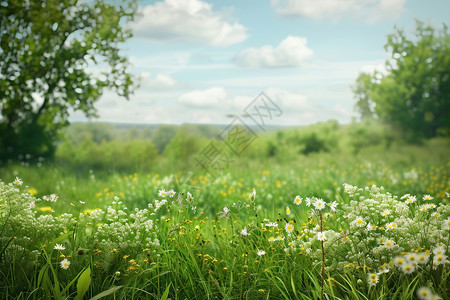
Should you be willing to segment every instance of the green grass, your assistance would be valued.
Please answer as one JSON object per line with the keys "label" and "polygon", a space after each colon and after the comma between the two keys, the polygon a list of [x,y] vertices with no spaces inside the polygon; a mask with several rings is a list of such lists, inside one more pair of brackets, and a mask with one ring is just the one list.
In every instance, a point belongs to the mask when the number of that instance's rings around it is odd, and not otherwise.
{"label": "green grass", "polygon": [[[168,168],[158,173],[139,173],[125,174],[87,171],[78,173],[58,165],[28,166],[10,165],[0,169],[0,177],[5,183],[12,182],[17,175],[25,181],[18,192],[13,192],[4,185],[0,200],[0,240],[1,244],[0,281],[0,298],[36,299],[52,297],[58,299],[75,297],[85,291],[85,298],[105,296],[114,299],[319,299],[321,287],[320,266],[315,257],[319,243],[312,242],[310,250],[290,245],[299,235],[305,244],[308,240],[300,228],[312,228],[318,223],[304,205],[296,207],[293,203],[294,196],[321,197],[327,202],[338,201],[340,209],[352,199],[343,192],[343,182],[362,187],[377,184],[398,197],[410,192],[420,200],[426,193],[434,196],[432,203],[442,206],[440,220],[447,217],[449,182],[450,163],[448,156],[448,140],[434,140],[422,146],[396,145],[382,152],[377,148],[366,148],[353,155],[346,153],[322,153],[298,156],[297,160],[282,164],[270,159],[263,161],[235,157],[235,163],[218,179],[211,178],[200,169],[193,170],[192,174]],[[324,299],[411,299],[415,297],[417,288],[427,285],[444,299],[448,292],[447,284],[449,272],[448,262],[434,270],[429,265],[410,275],[392,271],[381,275],[379,283],[374,287],[369,286],[366,279],[369,272],[364,263],[356,264],[343,273],[326,268]],[[47,216],[57,223],[64,219],[63,214],[72,214],[77,223],[66,221],[65,226],[48,225],[49,230],[43,232],[29,224],[26,231],[21,229],[20,215],[27,203],[11,208],[13,196],[30,202],[29,193],[39,198],[52,193],[58,194],[58,202],[36,202],[36,216]],[[96,219],[93,210],[99,208],[106,212],[108,205],[117,210],[124,210],[127,215],[118,218],[123,226],[116,236],[126,231],[132,231],[122,243],[114,240],[114,234],[96,238],[100,228],[112,223],[106,216]],[[173,188],[177,192],[192,192],[195,204],[183,203],[183,207],[171,202],[176,196],[153,215],[148,204],[163,199],[157,195],[159,190]],[[133,218],[134,208],[150,210],[145,216],[157,226],[147,232],[137,233],[143,226]],[[341,212],[328,216],[326,226],[335,230],[351,228]],[[139,244],[154,233],[161,245],[147,247]],[[286,235],[283,225],[292,221],[298,231],[294,236]],[[67,271],[60,267],[61,254],[72,262]],[[278,229],[260,226],[271,221],[277,221],[280,225]],[[448,229],[443,231],[439,240],[448,246]],[[279,235],[286,237],[283,241],[269,242],[268,237]],[[427,251],[436,246],[426,239],[422,245]],[[55,243],[63,244],[66,249],[59,252],[52,247]],[[257,191],[254,205],[248,198],[253,189]],[[245,226],[251,235],[245,238],[240,233]],[[285,206],[291,207],[292,215],[286,216]],[[411,215],[420,214],[416,205],[411,211]],[[226,215],[222,213],[225,205],[232,211]],[[265,255],[257,256],[259,249],[266,251]],[[343,251],[342,261],[349,259]],[[35,224],[48,224],[41,220]]]}

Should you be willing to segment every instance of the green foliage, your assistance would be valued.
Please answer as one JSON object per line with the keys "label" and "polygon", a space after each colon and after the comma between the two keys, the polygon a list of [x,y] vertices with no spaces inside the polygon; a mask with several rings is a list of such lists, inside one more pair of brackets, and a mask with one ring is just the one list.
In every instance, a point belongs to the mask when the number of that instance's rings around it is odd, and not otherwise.
{"label": "green foliage", "polygon": [[[120,95],[128,99],[134,87],[132,75],[128,72],[129,65],[126,57],[122,56],[118,45],[131,37],[131,30],[124,27],[125,22],[133,20],[136,7],[135,1],[122,5],[115,5],[101,0],[81,3],[75,0],[53,1],[29,1],[9,0],[0,2],[0,91],[1,107],[0,134],[0,160],[11,158],[17,159],[18,155],[51,156],[54,150],[53,143],[61,129],[68,124],[67,120],[71,111],[81,111],[88,116],[95,116],[94,104],[106,88],[111,88]],[[102,65],[102,71],[97,75],[88,70],[96,65]]]}
{"label": "green foliage", "polygon": [[372,75],[365,73],[361,73],[358,77],[355,83],[352,87],[352,90],[357,101],[355,104],[355,109],[359,112],[361,116],[361,120],[365,120],[373,118],[374,114],[373,108],[371,107],[372,103],[370,96],[370,92],[373,86],[372,79]]}
{"label": "green foliage", "polygon": [[88,136],[76,146],[71,140],[67,139],[62,142],[57,149],[55,157],[58,161],[70,166],[77,168],[117,171],[120,172],[132,170],[147,171],[154,169],[157,157],[157,152],[151,141],[139,140],[134,140],[122,142],[116,140],[108,141],[104,140],[99,144],[96,143]]}
{"label": "green foliage", "polygon": [[[173,168],[178,167],[177,171],[184,171],[188,170],[193,167],[195,163],[191,159],[194,155],[198,154],[207,144],[207,140],[187,133],[183,130],[181,130],[171,139],[170,143],[166,146],[164,151],[164,155],[166,159],[166,163],[168,168]],[[175,161],[177,163],[175,166]]]}
{"label": "green foliage", "polygon": [[370,115],[373,107],[377,117],[403,131],[404,137],[409,140],[414,140],[433,137],[439,135],[449,135],[450,129],[450,37],[447,26],[444,24],[441,29],[436,29],[421,22],[417,21],[416,28],[413,38],[408,38],[404,30],[396,28],[394,32],[388,36],[385,48],[391,56],[386,62],[387,75],[377,72],[373,74],[360,74],[353,89],[357,100],[356,107],[361,113],[364,118]]}

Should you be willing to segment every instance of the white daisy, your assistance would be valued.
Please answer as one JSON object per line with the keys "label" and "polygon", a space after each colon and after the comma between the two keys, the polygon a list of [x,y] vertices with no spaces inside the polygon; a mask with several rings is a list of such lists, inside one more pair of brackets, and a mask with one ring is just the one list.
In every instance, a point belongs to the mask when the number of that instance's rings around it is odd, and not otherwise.
{"label": "white daisy", "polygon": [[432,196],[427,194],[428,195],[424,195],[423,198],[423,200],[428,201],[433,200],[433,197]]}
{"label": "white daisy", "polygon": [[422,300],[428,300],[433,294],[431,290],[427,287],[422,287],[417,290],[417,296]]}
{"label": "white daisy", "polygon": [[409,196],[405,201],[406,204],[411,204],[417,201],[416,197],[414,196]]}
{"label": "white daisy", "polygon": [[368,276],[368,284],[371,286],[376,286],[376,285],[379,281],[379,277],[377,273],[369,273]]}
{"label": "white daisy", "polygon": [[71,263],[71,262],[66,259],[63,259],[60,263],[61,268],[64,269],[68,269]]}
{"label": "white daisy", "polygon": [[161,189],[160,191],[159,189],[158,196],[162,197],[166,197],[166,191],[163,189]]}
{"label": "white daisy", "polygon": [[286,232],[290,234],[291,233],[293,232],[294,228],[294,226],[292,224],[288,223],[285,225],[285,228]]}
{"label": "white daisy", "polygon": [[64,246],[60,244],[56,244],[54,247],[55,250],[61,250],[59,251],[65,250],[65,247]]}
{"label": "white daisy", "polygon": [[318,240],[321,241],[322,241],[326,240],[326,237],[324,232],[318,232],[317,237]]}
{"label": "white daisy", "polygon": [[171,191],[170,189],[167,193],[170,198],[174,197],[176,193],[172,188]]}
{"label": "white daisy", "polygon": [[324,200],[320,198],[317,198],[315,202],[313,204],[316,209],[320,210],[324,209],[326,204]]}
{"label": "white daisy", "polygon": [[22,179],[18,177],[17,176],[13,182],[14,184],[18,185],[22,185],[23,183]]}
{"label": "white daisy", "polygon": [[415,266],[413,264],[409,263],[405,263],[401,265],[401,269],[403,273],[408,274],[412,274],[415,270]]}

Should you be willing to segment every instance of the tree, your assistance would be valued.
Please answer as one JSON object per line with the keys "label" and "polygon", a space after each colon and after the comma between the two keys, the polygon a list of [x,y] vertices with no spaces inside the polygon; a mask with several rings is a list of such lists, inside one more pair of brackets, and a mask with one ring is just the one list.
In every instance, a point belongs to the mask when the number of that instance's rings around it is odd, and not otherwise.
{"label": "tree", "polygon": [[441,29],[436,29],[417,20],[414,38],[408,38],[403,29],[395,28],[394,32],[388,36],[385,49],[391,55],[385,64],[387,73],[361,74],[353,88],[357,101],[356,107],[362,114],[374,106],[374,112],[378,118],[400,129],[407,139],[428,138],[440,135],[450,135],[450,37],[447,27],[444,23]]}
{"label": "tree", "polygon": [[95,103],[106,88],[111,88],[127,100],[136,86],[130,73],[128,60],[120,51],[119,45],[132,36],[131,30],[123,25],[134,19],[136,4],[134,0],[126,4],[115,5],[108,1],[97,0],[93,1],[64,0],[60,1],[44,0],[5,0],[0,2],[0,106],[1,113],[0,126],[0,159],[15,158],[20,154],[52,156],[54,148],[54,141],[61,129],[68,125],[68,116],[73,111],[81,111],[88,117],[96,116]]}
{"label": "tree", "polygon": [[372,82],[372,75],[365,73],[361,73],[358,77],[356,81],[355,85],[352,86],[352,90],[354,94],[357,101],[355,105],[355,109],[360,113],[362,121],[373,118],[374,114],[373,109],[371,106],[371,101],[369,93],[371,88]]}

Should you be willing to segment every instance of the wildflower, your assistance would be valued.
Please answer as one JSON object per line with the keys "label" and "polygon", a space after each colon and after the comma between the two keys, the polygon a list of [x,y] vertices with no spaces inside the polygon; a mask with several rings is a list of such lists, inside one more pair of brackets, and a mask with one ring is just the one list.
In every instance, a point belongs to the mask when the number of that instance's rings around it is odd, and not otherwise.
{"label": "wildflower", "polygon": [[335,212],[338,204],[336,201],[334,201],[329,205],[332,212]]}
{"label": "wildflower", "polygon": [[258,256],[261,256],[266,254],[267,253],[263,250],[258,250],[257,253]]}
{"label": "wildflower", "polygon": [[433,251],[433,254],[437,255],[444,254],[445,252],[445,247],[444,249],[443,245],[442,245],[435,247]]}
{"label": "wildflower", "polygon": [[253,189],[252,193],[250,193],[248,198],[250,202],[254,202],[256,197],[256,191],[257,190]]}
{"label": "wildflower", "polygon": [[172,189],[167,192],[169,197],[171,198],[175,196],[176,192]]}
{"label": "wildflower", "polygon": [[317,237],[317,238],[319,241],[323,241],[326,240],[326,237],[324,233],[322,232],[318,232]]}
{"label": "wildflower", "polygon": [[405,201],[406,204],[411,204],[417,201],[416,197],[414,196],[409,196]]}
{"label": "wildflower", "polygon": [[308,197],[306,197],[305,202],[308,207],[312,204],[311,203],[312,199]]}
{"label": "wildflower", "polygon": [[412,274],[415,270],[415,266],[412,264],[408,263],[404,263],[401,267],[402,272],[406,274]]}
{"label": "wildflower", "polygon": [[291,233],[293,232],[294,228],[294,226],[292,224],[288,223],[285,225],[285,228],[286,232],[290,234]]}
{"label": "wildflower", "polygon": [[56,202],[58,198],[59,197],[55,194],[51,194],[49,197],[49,201],[52,202]]}
{"label": "wildflower", "polygon": [[59,251],[65,250],[65,247],[60,244],[56,244],[54,247],[55,250],[61,250]]}
{"label": "wildflower", "polygon": [[275,240],[275,238],[273,236],[269,238],[268,241],[270,242],[274,242]]}
{"label": "wildflower", "polygon": [[368,282],[370,286],[376,286],[376,285],[379,281],[379,277],[377,273],[369,273],[368,276]]}
{"label": "wildflower", "polygon": [[266,223],[265,226],[270,227],[278,227],[278,224],[275,222],[268,222],[270,223]]}
{"label": "wildflower", "polygon": [[364,222],[365,223],[362,217],[360,216],[358,216],[355,221],[356,225],[360,227],[364,226]]}
{"label": "wildflower", "polygon": [[417,296],[422,300],[426,300],[431,299],[429,298],[433,295],[432,290],[427,287],[422,287],[417,290]]}
{"label": "wildflower", "polygon": [[120,274],[120,271],[116,271],[115,274],[116,276],[120,276],[121,272]]}
{"label": "wildflower", "polygon": [[289,207],[286,207],[285,211],[286,213],[286,215],[290,215],[291,211]]}
{"label": "wildflower", "polygon": [[432,216],[437,218],[441,215],[437,212],[434,212],[433,211]]}
{"label": "wildflower", "polygon": [[385,242],[385,246],[390,247],[391,247],[395,244],[394,241],[390,240],[388,240]]}
{"label": "wildflower", "polygon": [[389,209],[385,209],[381,214],[383,216],[388,216],[389,215],[391,211]]}
{"label": "wildflower", "polygon": [[297,195],[294,200],[294,204],[299,205],[302,203],[302,198],[298,195]]}
{"label": "wildflower", "polygon": [[439,255],[435,255],[433,260],[433,264],[436,266],[442,264],[444,264],[447,258],[447,256],[443,254],[437,254]]}
{"label": "wildflower", "polygon": [[193,199],[193,197],[191,193],[189,192],[187,192],[187,196],[186,200],[187,202],[191,202]]}
{"label": "wildflower", "polygon": [[421,205],[419,209],[421,210],[419,211],[425,212],[430,209],[430,205],[428,204],[424,204],[422,205]]}
{"label": "wildflower", "polygon": [[387,224],[386,225],[386,231],[387,231],[396,227],[396,223],[392,222]]}
{"label": "wildflower", "polygon": [[376,230],[378,226],[374,224],[368,223],[367,228],[368,231]]}
{"label": "wildflower", "polygon": [[277,241],[281,241],[285,239],[285,237],[283,237],[279,235],[278,234],[277,238],[274,239]]}
{"label": "wildflower", "polygon": [[85,201],[80,200],[80,202],[79,200],[80,204],[85,204]]}
{"label": "wildflower", "polygon": [[379,268],[379,272],[382,273],[388,273],[389,271],[389,267],[385,264],[381,265]]}
{"label": "wildflower", "polygon": [[394,258],[394,264],[398,267],[399,267],[405,264],[405,260],[402,256],[398,256]]}
{"label": "wildflower", "polygon": [[162,197],[166,197],[166,191],[164,189],[160,189],[162,190],[159,190],[158,196]]}
{"label": "wildflower", "polygon": [[410,194],[406,194],[404,195],[399,199],[403,200],[412,196]]}
{"label": "wildflower", "polygon": [[60,263],[61,268],[64,269],[68,269],[71,263],[71,262],[66,259],[63,259]]}
{"label": "wildflower", "polygon": [[321,210],[324,208],[325,208],[325,201],[323,199],[319,198],[317,198],[315,202],[313,204],[316,209]]}
{"label": "wildflower", "polygon": [[247,228],[248,227],[245,227],[241,230],[240,235],[241,235],[245,237],[250,236],[250,233],[248,233]]}
{"label": "wildflower", "polygon": [[429,255],[425,253],[421,253],[417,254],[417,262],[420,264],[426,264],[429,258]]}
{"label": "wildflower", "polygon": [[23,183],[22,179],[18,177],[17,176],[13,182],[14,184],[18,185],[22,185]]}
{"label": "wildflower", "polygon": [[416,262],[418,258],[416,254],[415,253],[411,253],[405,256],[406,260],[412,263]]}
{"label": "wildflower", "polygon": [[442,229],[445,230],[449,230],[450,226],[450,216],[446,221],[445,219],[442,225]]}
{"label": "wildflower", "polygon": [[428,195],[424,195],[423,198],[423,200],[428,201],[433,200],[433,197],[432,196],[427,194]]}

